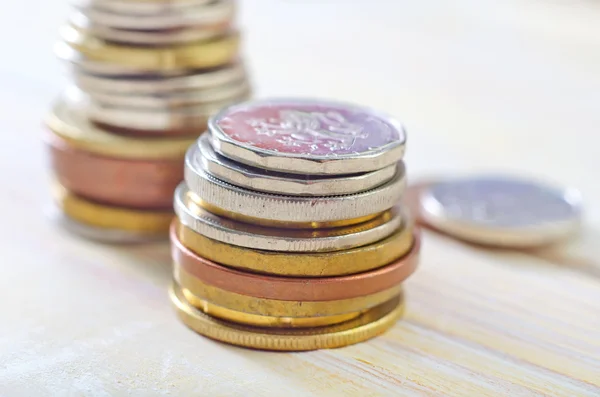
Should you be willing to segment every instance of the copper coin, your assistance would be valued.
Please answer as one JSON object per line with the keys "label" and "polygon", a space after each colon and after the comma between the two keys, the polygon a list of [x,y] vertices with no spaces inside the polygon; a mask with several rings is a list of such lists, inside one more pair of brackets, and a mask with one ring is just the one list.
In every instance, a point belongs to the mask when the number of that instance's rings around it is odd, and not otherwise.
{"label": "copper coin", "polygon": [[182,244],[177,235],[176,222],[172,222],[170,234],[173,260],[188,272],[205,283],[231,292],[260,298],[293,301],[323,301],[348,299],[376,293],[392,287],[402,282],[414,272],[419,262],[420,242],[419,232],[415,229],[414,244],[408,254],[386,266],[375,270],[347,276],[316,278],[268,276],[244,272],[225,267],[196,255]]}
{"label": "copper coin", "polygon": [[89,199],[96,201],[119,206],[145,209],[172,208],[173,193],[177,185],[183,178],[183,164],[181,159],[147,160],[125,159],[102,156],[85,151],[71,146],[64,140],[54,134],[48,133],[45,139],[50,150],[51,165],[59,182],[69,190]]}

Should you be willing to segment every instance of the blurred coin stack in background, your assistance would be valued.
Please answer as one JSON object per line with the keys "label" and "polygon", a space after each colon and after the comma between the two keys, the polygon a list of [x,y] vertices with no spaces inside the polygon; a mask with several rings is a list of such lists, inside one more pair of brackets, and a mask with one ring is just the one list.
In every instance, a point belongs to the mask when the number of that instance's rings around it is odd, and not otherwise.
{"label": "blurred coin stack in background", "polygon": [[234,28],[235,2],[231,0],[72,0],[73,8],[69,21],[61,30],[61,40],[55,47],[56,55],[67,64],[72,84],[63,91],[46,120],[48,131],[46,141],[50,150],[57,218],[66,227],[89,238],[117,242],[136,242],[166,237],[173,214],[172,205],[173,192],[183,177],[183,163],[185,151],[206,128],[208,117],[225,106],[248,99],[250,88],[244,66],[239,57],[240,33]]}
{"label": "blurred coin stack in background", "polygon": [[181,320],[196,332],[220,341],[258,349],[295,351],[338,347],[366,340],[385,331],[402,315],[404,305],[402,283],[417,268],[420,248],[419,236],[410,217],[399,204],[406,186],[405,168],[402,161],[406,139],[402,125],[372,110],[352,105],[320,101],[283,99],[254,101],[229,106],[210,119],[208,131],[186,152],[185,179],[175,193],[175,219],[171,228],[174,280],[171,299]]}

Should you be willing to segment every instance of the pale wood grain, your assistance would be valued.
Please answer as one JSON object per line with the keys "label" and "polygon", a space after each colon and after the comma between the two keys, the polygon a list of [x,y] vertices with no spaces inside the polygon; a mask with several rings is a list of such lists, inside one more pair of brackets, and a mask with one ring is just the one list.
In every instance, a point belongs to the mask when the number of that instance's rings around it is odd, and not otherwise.
{"label": "pale wood grain", "polygon": [[5,133],[0,151],[2,275],[0,284],[0,394],[4,396],[118,396],[122,395],[227,396],[600,396],[600,186],[597,182],[600,111],[600,8],[594,1],[445,0],[403,1],[246,1],[242,1],[241,20],[246,35],[245,50],[259,96],[322,96],[367,104],[398,115],[409,127],[408,167],[411,179],[496,169],[543,178],[582,189],[586,203],[585,227],[578,239],[562,246],[531,252],[487,251],[426,231],[421,268],[407,284],[408,307],[406,316],[392,331],[370,342],[337,350],[295,354],[279,354],[250,351],[215,343],[195,335],[175,319],[165,294],[170,278],[168,244],[134,248],[101,246],[77,239],[54,227],[42,214],[48,200],[46,162],[41,140],[40,117],[65,81],[50,51],[58,25],[67,12],[66,4],[58,2],[12,2],[0,6],[0,36],[8,52],[0,66],[0,125]]}

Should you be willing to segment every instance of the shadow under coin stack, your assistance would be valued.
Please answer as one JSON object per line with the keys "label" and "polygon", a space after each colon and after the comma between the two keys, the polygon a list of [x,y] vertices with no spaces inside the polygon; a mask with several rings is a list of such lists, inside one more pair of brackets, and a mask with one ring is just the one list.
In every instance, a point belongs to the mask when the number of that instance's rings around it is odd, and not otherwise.
{"label": "shadow under coin stack", "polygon": [[318,101],[292,100],[261,100],[230,106],[209,120],[209,132],[187,151],[184,181],[175,192],[175,218],[171,231],[174,278],[171,299],[181,320],[198,333],[227,343],[260,349],[295,351],[339,347],[363,341],[384,332],[402,315],[404,302],[402,283],[417,268],[420,246],[419,235],[410,218],[399,203],[405,188],[405,169],[402,161],[405,139],[403,128],[395,121],[371,110],[351,105]]}
{"label": "shadow under coin stack", "polygon": [[234,28],[235,2],[231,0],[134,1],[130,0],[73,0],[74,8],[70,20],[61,30],[61,40],[55,47],[56,55],[68,64],[72,83],[56,102],[46,121],[49,130],[46,139],[50,152],[54,176],[53,189],[55,202],[60,210],[54,212],[57,218],[68,229],[93,239],[116,242],[137,242],[166,237],[173,214],[172,205],[173,191],[183,178],[183,163],[186,150],[206,128],[209,116],[225,106],[246,100],[250,95],[250,88],[244,66],[238,58],[239,34]]}

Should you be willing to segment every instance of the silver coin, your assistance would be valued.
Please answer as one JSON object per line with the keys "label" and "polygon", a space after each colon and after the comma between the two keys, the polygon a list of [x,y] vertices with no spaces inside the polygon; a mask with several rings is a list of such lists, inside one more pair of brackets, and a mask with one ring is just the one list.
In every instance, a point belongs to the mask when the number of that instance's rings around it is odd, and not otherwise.
{"label": "silver coin", "polygon": [[581,201],[579,193],[572,189],[560,189],[533,182],[501,176],[489,176],[444,182],[434,185],[423,193],[420,200],[422,216],[427,223],[444,232],[469,241],[482,244],[519,248],[532,247],[547,244],[570,236],[579,228],[581,213]]}
{"label": "silver coin", "polygon": [[388,210],[398,203],[402,196],[406,186],[404,166],[400,164],[396,173],[392,179],[377,188],[357,194],[338,196],[288,196],[265,193],[242,188],[222,181],[210,175],[197,165],[188,161],[187,157],[185,165],[185,180],[191,191],[198,195],[201,200],[221,210],[244,217],[254,218],[271,222],[310,223],[342,221],[364,217]]}
{"label": "silver coin", "polygon": [[[74,69],[73,73],[77,73],[80,70],[90,74],[120,77],[150,77],[154,78],[157,72],[152,68],[147,69],[106,62],[98,61],[87,58],[63,41],[55,43],[54,50],[55,56],[59,59],[67,63],[67,65]],[[165,72],[161,72],[161,76],[166,77],[178,77],[191,74],[189,70],[182,69]]]}
{"label": "silver coin", "polygon": [[55,205],[50,205],[45,210],[46,215],[53,221],[68,232],[86,239],[109,244],[138,244],[159,241],[163,241],[168,239],[168,233],[150,234],[139,234],[129,231],[115,229],[101,228],[86,224],[73,219],[67,215]]}
{"label": "silver coin", "polygon": [[216,153],[211,146],[209,134],[205,134],[200,137],[197,145],[192,146],[188,151],[186,161],[191,164],[193,168],[201,168],[209,174],[219,179],[237,186],[253,190],[270,193],[299,196],[325,196],[353,194],[373,189],[387,182],[397,173],[397,164],[391,165],[379,170],[367,173],[337,176],[309,175],[288,174],[272,171],[264,170],[233,161]]}
{"label": "silver coin", "polygon": [[131,1],[125,0],[70,0],[69,3],[75,7],[86,8],[95,8],[111,12],[138,15],[144,15],[168,12],[173,10],[189,8],[190,7],[207,5],[215,0],[191,0],[143,1],[135,0]]}
{"label": "silver coin", "polygon": [[200,90],[191,90],[151,95],[119,94],[100,92],[89,90],[85,91],[91,100],[110,107],[119,107],[162,110],[167,109],[175,109],[188,106],[199,105],[208,105],[216,103],[231,103],[250,96],[250,85],[245,81],[241,81],[231,84]]}
{"label": "silver coin", "polygon": [[212,26],[186,26],[178,29],[156,30],[134,30],[118,28],[93,23],[83,14],[79,12],[71,12],[69,19],[70,23],[77,28],[84,30],[92,36],[105,40],[118,43],[141,45],[155,45],[159,46],[172,45],[178,45],[197,41],[214,39],[227,33],[230,29],[229,24],[224,24]]}
{"label": "silver coin", "polygon": [[396,163],[403,158],[406,136],[404,130],[398,122],[376,111],[359,106],[320,100],[288,99],[266,99],[246,102],[225,108],[209,121],[213,148],[221,155],[255,167],[288,173],[336,175],[373,171]]}
{"label": "silver coin", "polygon": [[199,5],[189,5],[185,7],[172,8],[156,12],[141,14],[129,14],[110,11],[92,6],[79,8],[79,11],[94,24],[116,28],[132,30],[153,30],[177,28],[185,26],[194,26],[221,24],[229,23],[235,16],[235,2],[232,0],[222,0]]}
{"label": "silver coin", "polygon": [[72,69],[72,78],[75,84],[84,91],[90,92],[135,95],[162,95],[186,91],[192,91],[216,89],[222,86],[249,84],[246,71],[243,63],[237,62],[217,69],[198,71],[188,71],[183,74],[175,75],[141,75],[117,77],[90,73],[78,67]]}
{"label": "silver coin", "polygon": [[394,208],[391,212],[391,216],[385,218],[385,222],[379,219],[357,225],[319,231],[311,230],[283,229],[263,227],[230,220],[208,212],[189,199],[187,186],[183,183],[176,189],[174,204],[175,211],[181,223],[206,237],[233,245],[263,250],[291,252],[327,252],[353,248],[381,240],[392,234],[402,226],[404,217],[398,208]]}
{"label": "silver coin", "polygon": [[171,130],[198,130],[198,134],[204,131],[209,117],[231,101],[217,102],[207,104],[184,106],[177,108],[151,109],[111,106],[94,100],[80,90],[76,89],[64,90],[63,100],[68,106],[77,107],[84,110],[85,114],[93,121],[105,125],[125,129],[161,132]]}

